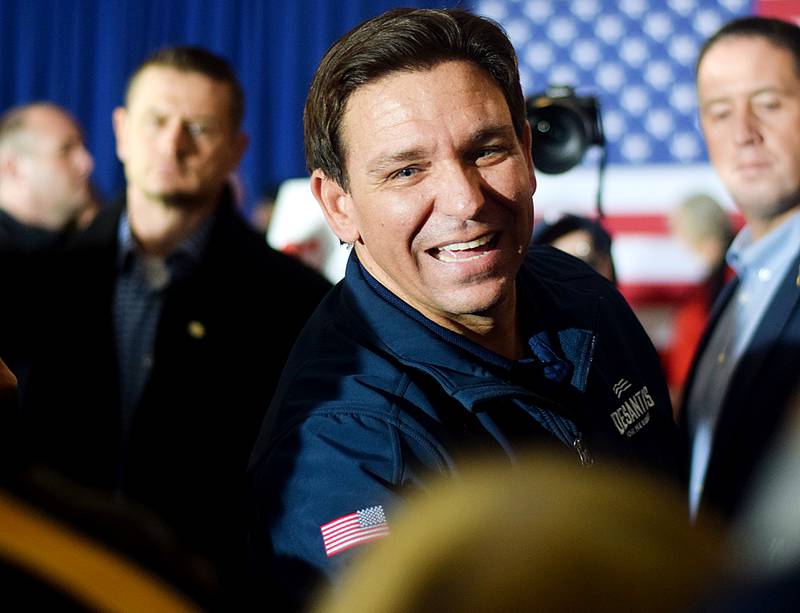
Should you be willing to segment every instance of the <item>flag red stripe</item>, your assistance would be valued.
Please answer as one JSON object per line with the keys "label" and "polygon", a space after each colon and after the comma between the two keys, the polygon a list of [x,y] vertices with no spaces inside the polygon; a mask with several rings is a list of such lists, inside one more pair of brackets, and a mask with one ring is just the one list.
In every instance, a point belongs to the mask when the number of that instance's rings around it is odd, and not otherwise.
{"label": "flag red stripe", "polygon": [[365,531],[360,536],[356,536],[334,546],[326,546],[326,553],[328,557],[362,543],[367,542],[388,536],[389,532],[388,526],[381,526]]}
{"label": "flag red stripe", "polygon": [[360,528],[349,531],[346,533],[330,538],[324,538],[324,540],[326,547],[332,547],[338,545],[339,543],[347,541],[351,539],[356,535],[369,533],[376,530],[388,530],[388,527],[384,523],[370,528]]}
{"label": "flag red stripe", "polygon": [[324,534],[329,531],[334,530],[342,524],[347,523],[358,522],[359,520],[357,513],[353,513],[339,518],[321,526],[321,530]]}

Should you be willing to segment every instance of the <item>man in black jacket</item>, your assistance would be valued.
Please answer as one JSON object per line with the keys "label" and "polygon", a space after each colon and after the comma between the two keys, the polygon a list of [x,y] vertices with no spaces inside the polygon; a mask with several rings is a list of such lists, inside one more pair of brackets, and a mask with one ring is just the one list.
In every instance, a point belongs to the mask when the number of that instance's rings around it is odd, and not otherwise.
{"label": "man in black jacket", "polygon": [[124,163],[127,187],[124,200],[100,214],[87,231],[73,241],[58,267],[53,286],[58,302],[48,308],[56,314],[45,325],[23,403],[27,460],[53,468],[79,483],[154,513],[187,554],[206,566],[221,583],[221,608],[230,609],[244,549],[244,533],[239,515],[245,469],[249,452],[276,382],[296,335],[330,284],[296,261],[273,250],[237,215],[228,182],[248,143],[240,128],[243,109],[242,90],[227,62],[199,48],[162,49],[146,61],[130,79],[124,106],[113,111],[118,157]]}

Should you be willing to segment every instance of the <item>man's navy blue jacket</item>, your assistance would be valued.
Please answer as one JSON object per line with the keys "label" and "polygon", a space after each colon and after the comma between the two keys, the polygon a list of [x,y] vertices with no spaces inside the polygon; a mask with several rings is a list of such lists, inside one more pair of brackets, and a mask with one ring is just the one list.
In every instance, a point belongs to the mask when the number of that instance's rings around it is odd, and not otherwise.
{"label": "man's navy blue jacket", "polygon": [[251,510],[249,531],[252,577],[261,585],[274,580],[276,589],[296,604],[306,596],[316,576],[334,577],[345,562],[362,548],[358,543],[328,557],[321,531],[322,525],[366,508],[382,507],[390,531],[393,510],[411,491],[422,488],[435,475],[454,475],[464,458],[479,452],[498,452],[512,458],[524,449],[553,445],[574,454],[576,464],[603,460],[607,455],[678,477],[677,440],[668,396],[656,352],[632,311],[614,287],[583,263],[549,247],[533,247],[517,277],[518,306],[522,330],[529,339],[530,355],[514,363],[434,324],[394,296],[367,273],[353,254],[344,279],[322,302],[293,349],[251,459],[249,477]]}

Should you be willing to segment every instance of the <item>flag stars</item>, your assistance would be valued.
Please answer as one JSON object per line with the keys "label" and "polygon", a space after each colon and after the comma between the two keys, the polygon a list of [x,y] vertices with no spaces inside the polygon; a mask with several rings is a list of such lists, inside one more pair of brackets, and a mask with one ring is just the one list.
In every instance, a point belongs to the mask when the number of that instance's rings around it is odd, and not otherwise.
{"label": "flag stars", "polygon": [[612,110],[604,114],[603,121],[605,134],[609,140],[617,140],[627,131],[627,124],[624,117],[619,111]]}
{"label": "flag stars", "polygon": [[555,60],[552,47],[549,43],[543,42],[536,42],[528,45],[524,56],[526,64],[539,71],[543,71],[553,64]]}
{"label": "flag stars", "polygon": [[697,13],[693,22],[693,26],[698,33],[705,37],[709,36],[718,30],[722,24],[722,19],[718,12],[714,10],[702,10]]}
{"label": "flag stars", "polygon": [[730,11],[738,13],[750,9],[751,4],[750,0],[720,0],[720,3]]}
{"label": "flag stars", "polygon": [[513,45],[518,48],[523,47],[531,38],[531,26],[527,21],[520,19],[516,19],[509,22],[506,27],[507,34]]}
{"label": "flag stars", "polygon": [[648,59],[649,54],[647,46],[640,38],[629,38],[624,41],[620,50],[620,55],[625,62],[627,62],[630,66],[638,68]]}
{"label": "flag stars", "polygon": [[642,115],[644,111],[650,107],[650,99],[645,89],[638,86],[633,86],[623,91],[621,98],[621,106],[631,114],[637,116]]}
{"label": "flag stars", "polygon": [[596,43],[589,40],[582,40],[577,43],[572,53],[572,59],[582,68],[586,70],[590,69],[597,65],[601,58],[600,52]]}
{"label": "flag stars", "polygon": [[523,10],[524,14],[534,22],[539,24],[543,23],[551,17],[552,13],[552,3],[548,0],[532,0],[534,1],[525,2]]}
{"label": "flag stars", "polygon": [[665,41],[672,33],[674,29],[672,21],[667,15],[662,12],[658,12],[648,15],[645,20],[643,29],[651,38],[660,43]]}
{"label": "flag stars", "polygon": [[670,105],[679,111],[684,114],[688,114],[694,111],[697,105],[694,85],[683,83],[674,86],[670,94]]}
{"label": "flag stars", "polygon": [[669,54],[674,60],[685,66],[692,66],[697,56],[698,50],[698,46],[694,40],[689,36],[685,35],[676,35],[671,41],[669,45]]}
{"label": "flag stars", "polygon": [[655,109],[647,113],[645,124],[648,131],[659,139],[663,139],[674,130],[674,124],[671,113],[664,109]]}
{"label": "flag stars", "polygon": [[682,132],[674,136],[670,144],[670,153],[677,159],[682,162],[687,162],[699,158],[701,154],[701,147],[698,139],[696,135],[688,132]]}
{"label": "flag stars", "polygon": [[610,45],[614,45],[623,37],[625,30],[621,19],[615,15],[604,15],[597,20],[597,24],[595,30],[596,35],[604,42]]}
{"label": "flag stars", "polygon": [[593,19],[600,11],[599,1],[595,0],[574,0],[571,5],[571,12],[583,21],[587,22]]}
{"label": "flag stars", "polygon": [[645,73],[645,79],[653,88],[660,90],[665,90],[674,80],[673,72],[669,64],[659,60],[648,63]]}
{"label": "flag stars", "polygon": [[548,36],[557,44],[563,47],[571,43],[577,36],[577,29],[573,19],[565,17],[554,18],[548,30]]}
{"label": "flag stars", "polygon": [[690,13],[696,9],[697,0],[669,0],[668,5],[671,9],[683,17],[687,17]]}
{"label": "flag stars", "polygon": [[626,80],[625,73],[619,65],[615,63],[603,63],[599,68],[597,74],[597,81],[599,85],[607,91],[614,93],[616,95]]}
{"label": "flag stars", "polygon": [[620,0],[619,5],[621,10],[633,19],[638,19],[645,13],[648,8],[648,3],[644,0]]}
{"label": "flag stars", "polygon": [[549,79],[549,83],[573,85],[578,81],[578,74],[574,67],[568,64],[559,64],[554,67],[550,74]]}
{"label": "flag stars", "polygon": [[486,0],[481,5],[481,13],[485,16],[497,21],[501,21],[506,18],[508,14],[507,7],[507,3],[501,0]]}
{"label": "flag stars", "polygon": [[621,149],[624,157],[632,162],[639,163],[647,159],[651,153],[651,146],[649,141],[644,134],[631,134],[623,140]]}

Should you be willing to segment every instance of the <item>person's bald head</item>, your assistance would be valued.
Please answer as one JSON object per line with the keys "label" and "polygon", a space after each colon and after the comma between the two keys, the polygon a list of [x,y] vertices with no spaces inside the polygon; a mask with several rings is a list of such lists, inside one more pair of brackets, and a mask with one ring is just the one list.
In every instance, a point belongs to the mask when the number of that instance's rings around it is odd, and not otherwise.
{"label": "person's bald head", "polygon": [[47,229],[58,230],[70,223],[91,199],[89,180],[93,167],[93,159],[85,147],[82,132],[75,120],[65,111],[52,103],[39,102],[12,108],[0,118],[0,207],[23,223]]}

